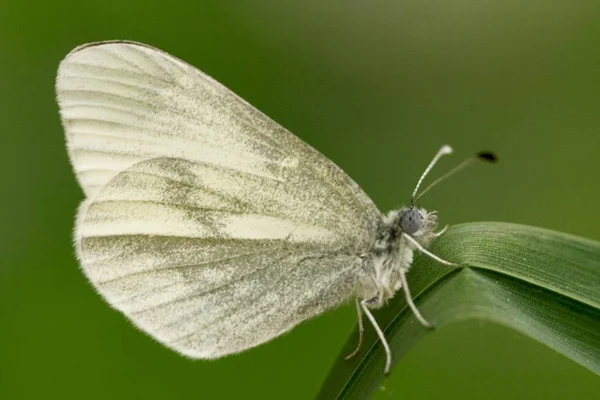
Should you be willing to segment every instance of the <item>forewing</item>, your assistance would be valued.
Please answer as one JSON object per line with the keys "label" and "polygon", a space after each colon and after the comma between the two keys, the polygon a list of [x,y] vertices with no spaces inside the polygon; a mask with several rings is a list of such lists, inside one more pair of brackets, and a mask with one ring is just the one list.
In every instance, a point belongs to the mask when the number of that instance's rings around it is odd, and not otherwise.
{"label": "forewing", "polygon": [[371,245],[373,233],[363,231],[361,240],[356,239],[356,228],[360,229],[361,221],[352,221],[343,213],[342,198],[355,195],[350,187],[324,197],[318,187],[309,188],[293,171],[281,170],[277,180],[208,164],[168,158],[141,162],[118,174],[96,196],[82,204],[76,230],[79,258],[89,279],[110,304],[124,313],[138,326],[166,345],[188,356],[198,358],[215,358],[256,346],[290,329],[300,322],[342,302],[354,293],[356,276],[361,265],[361,253]]}
{"label": "forewing", "polygon": [[58,73],[56,87],[61,116],[65,128],[69,153],[78,179],[88,197],[104,186],[117,173],[142,160],[159,157],[173,157],[208,163],[266,177],[275,177],[280,169],[297,167],[302,159],[311,169],[300,171],[310,179],[329,179],[334,186],[353,186],[355,205],[362,212],[363,208],[375,209],[373,203],[352,181],[327,159],[222,85],[192,66],[162,51],[142,44],[118,41],[94,43],[82,46],[73,51],[61,62]]}

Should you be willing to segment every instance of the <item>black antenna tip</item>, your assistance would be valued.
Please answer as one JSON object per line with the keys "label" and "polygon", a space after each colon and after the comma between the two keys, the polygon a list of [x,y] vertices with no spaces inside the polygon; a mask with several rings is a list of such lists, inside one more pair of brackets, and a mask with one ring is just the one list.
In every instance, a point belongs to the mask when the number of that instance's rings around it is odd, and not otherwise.
{"label": "black antenna tip", "polygon": [[497,156],[493,153],[491,152],[487,152],[483,151],[476,154],[476,157],[483,160],[494,163],[496,163],[498,160]]}

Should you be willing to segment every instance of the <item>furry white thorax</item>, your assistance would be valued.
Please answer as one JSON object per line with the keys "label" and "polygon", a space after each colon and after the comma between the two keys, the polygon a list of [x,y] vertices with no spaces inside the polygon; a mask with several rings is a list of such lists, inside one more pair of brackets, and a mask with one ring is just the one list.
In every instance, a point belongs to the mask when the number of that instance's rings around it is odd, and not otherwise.
{"label": "furry white thorax", "polygon": [[[371,252],[365,255],[363,263],[363,274],[358,281],[358,298],[372,300],[368,302],[370,308],[379,308],[392,298],[401,287],[400,270],[408,271],[413,261],[414,246],[403,237],[403,231],[399,220],[403,214],[411,209],[410,207],[402,207],[397,210],[393,210],[383,217],[378,232],[377,238]],[[435,236],[435,231],[437,227],[437,216],[435,211],[429,213],[423,208],[417,208],[422,219],[422,224],[419,230],[409,235],[424,247],[428,246]]]}

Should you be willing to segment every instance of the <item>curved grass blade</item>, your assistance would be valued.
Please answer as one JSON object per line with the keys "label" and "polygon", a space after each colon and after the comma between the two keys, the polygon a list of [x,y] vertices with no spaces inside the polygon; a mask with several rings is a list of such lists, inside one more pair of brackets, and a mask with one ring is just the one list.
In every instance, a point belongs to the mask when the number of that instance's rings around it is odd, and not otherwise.
{"label": "curved grass blade", "polygon": [[[480,319],[503,324],[543,343],[600,375],[600,243],[570,235],[533,227],[504,223],[471,223],[454,226],[431,247],[432,252],[448,260],[460,263],[460,267],[454,269],[438,265],[427,257],[419,256],[409,274],[412,292],[424,316],[440,328],[453,322],[470,319]],[[356,346],[357,332],[353,332],[321,389],[318,399],[367,399],[384,379],[383,370],[385,354],[371,329],[366,329],[363,350],[354,360],[345,361],[344,356]],[[393,365],[429,331],[421,326],[407,308],[401,296],[397,296],[388,306],[375,315],[384,330],[393,352]]]}

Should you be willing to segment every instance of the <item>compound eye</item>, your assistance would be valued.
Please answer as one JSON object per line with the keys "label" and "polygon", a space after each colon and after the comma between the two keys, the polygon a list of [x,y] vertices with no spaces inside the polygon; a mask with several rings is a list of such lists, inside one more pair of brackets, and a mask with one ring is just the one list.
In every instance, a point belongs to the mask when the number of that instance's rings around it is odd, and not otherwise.
{"label": "compound eye", "polygon": [[422,222],[422,218],[417,210],[413,208],[406,211],[401,215],[400,220],[400,224],[402,231],[410,235],[415,233],[421,228]]}

